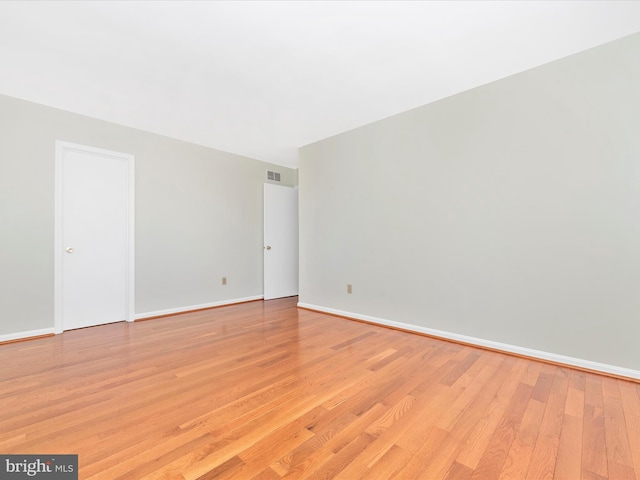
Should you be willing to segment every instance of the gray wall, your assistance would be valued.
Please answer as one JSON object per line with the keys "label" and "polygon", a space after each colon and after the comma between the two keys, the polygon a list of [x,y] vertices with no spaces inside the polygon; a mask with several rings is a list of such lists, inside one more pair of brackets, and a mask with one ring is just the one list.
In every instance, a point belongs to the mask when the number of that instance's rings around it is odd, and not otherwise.
{"label": "gray wall", "polygon": [[[296,170],[273,165],[4,96],[0,98],[0,335],[53,327],[54,164],[56,139],[133,154],[136,158],[136,313],[178,308],[252,296],[262,295],[262,188],[268,168],[282,172],[282,184],[292,186],[297,182]],[[228,276],[228,286],[221,286],[221,276]]]}
{"label": "gray wall", "polygon": [[[640,35],[635,35],[301,148],[300,153],[300,302],[633,369],[640,370],[640,104]],[[346,294],[346,283],[353,283],[353,295]]]}

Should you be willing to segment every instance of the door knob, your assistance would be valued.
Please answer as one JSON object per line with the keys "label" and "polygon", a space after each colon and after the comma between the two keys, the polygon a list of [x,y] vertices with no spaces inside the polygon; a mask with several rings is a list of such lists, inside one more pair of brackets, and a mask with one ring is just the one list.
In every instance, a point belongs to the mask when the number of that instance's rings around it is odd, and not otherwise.
{"label": "door knob", "polygon": [[268,245],[264,248],[267,250],[271,250],[271,246]]}
{"label": "door knob", "polygon": [[67,247],[66,250],[67,253],[73,253],[74,251],[75,250],[71,247]]}

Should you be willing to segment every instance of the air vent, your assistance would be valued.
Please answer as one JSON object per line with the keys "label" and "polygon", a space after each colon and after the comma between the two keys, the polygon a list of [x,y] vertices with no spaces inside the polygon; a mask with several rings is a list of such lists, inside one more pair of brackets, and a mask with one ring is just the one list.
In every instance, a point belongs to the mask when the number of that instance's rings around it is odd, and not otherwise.
{"label": "air vent", "polygon": [[281,180],[281,175],[279,172],[271,171],[267,171],[267,178],[268,180],[280,182]]}

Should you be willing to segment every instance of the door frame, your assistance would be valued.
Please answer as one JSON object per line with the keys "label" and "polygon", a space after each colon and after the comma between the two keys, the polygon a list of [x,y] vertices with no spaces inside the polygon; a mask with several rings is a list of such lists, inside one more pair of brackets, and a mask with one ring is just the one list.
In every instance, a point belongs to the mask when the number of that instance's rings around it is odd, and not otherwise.
{"label": "door frame", "polygon": [[110,158],[120,161],[125,161],[127,168],[126,210],[127,231],[126,254],[127,275],[125,315],[125,320],[132,323],[135,319],[135,159],[134,155],[87,146],[64,141],[56,140],[55,145],[55,197],[54,230],[54,333],[58,334],[63,332],[64,328],[63,315],[63,281],[62,268],[64,251],[63,238],[63,180],[64,156],[67,151],[73,151]]}

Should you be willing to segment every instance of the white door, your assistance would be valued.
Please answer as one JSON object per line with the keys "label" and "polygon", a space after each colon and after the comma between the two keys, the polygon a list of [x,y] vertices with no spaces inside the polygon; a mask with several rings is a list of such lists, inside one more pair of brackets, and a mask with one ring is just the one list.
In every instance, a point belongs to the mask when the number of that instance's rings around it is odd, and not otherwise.
{"label": "white door", "polygon": [[264,300],[298,295],[298,192],[296,188],[286,187],[270,184],[264,184]]}
{"label": "white door", "polygon": [[55,329],[58,333],[65,330],[133,319],[134,273],[133,242],[133,206],[134,156],[63,142],[56,142],[56,230]]}

